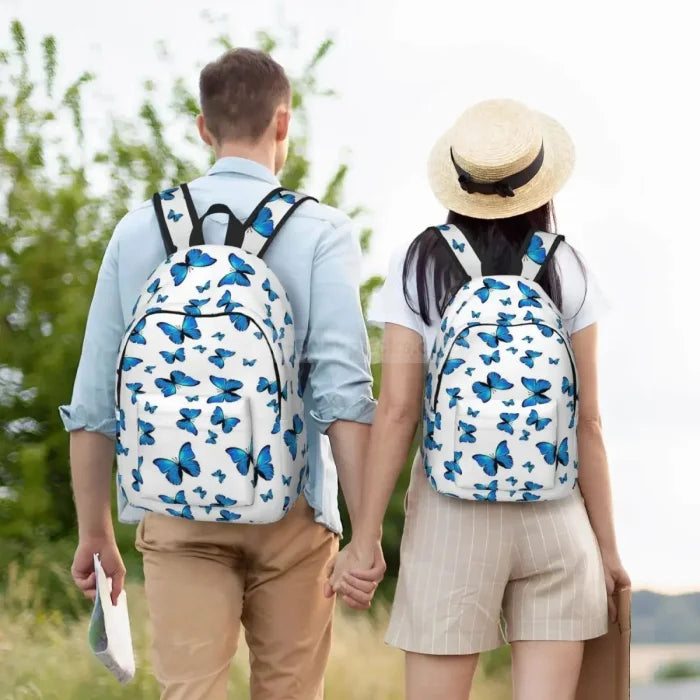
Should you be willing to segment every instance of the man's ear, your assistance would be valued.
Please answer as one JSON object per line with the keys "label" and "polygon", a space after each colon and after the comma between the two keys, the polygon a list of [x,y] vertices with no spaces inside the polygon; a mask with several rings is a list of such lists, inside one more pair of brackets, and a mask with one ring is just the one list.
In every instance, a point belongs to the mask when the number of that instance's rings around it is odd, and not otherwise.
{"label": "man's ear", "polygon": [[213,147],[214,143],[213,142],[214,140],[211,134],[208,130],[205,123],[203,115],[199,114],[196,119],[196,125],[202,140],[207,146]]}
{"label": "man's ear", "polygon": [[288,137],[291,118],[291,107],[287,104],[279,106],[276,115],[276,142],[282,142],[286,141]]}

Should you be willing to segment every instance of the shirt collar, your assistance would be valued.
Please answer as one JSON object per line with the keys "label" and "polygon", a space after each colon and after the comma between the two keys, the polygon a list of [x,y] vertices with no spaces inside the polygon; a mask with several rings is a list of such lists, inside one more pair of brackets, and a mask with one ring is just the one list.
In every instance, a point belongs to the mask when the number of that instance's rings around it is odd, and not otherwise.
{"label": "shirt collar", "polygon": [[225,174],[241,174],[262,180],[276,186],[280,185],[279,181],[273,173],[266,167],[260,163],[243,158],[230,156],[221,158],[213,165],[207,173],[207,175]]}

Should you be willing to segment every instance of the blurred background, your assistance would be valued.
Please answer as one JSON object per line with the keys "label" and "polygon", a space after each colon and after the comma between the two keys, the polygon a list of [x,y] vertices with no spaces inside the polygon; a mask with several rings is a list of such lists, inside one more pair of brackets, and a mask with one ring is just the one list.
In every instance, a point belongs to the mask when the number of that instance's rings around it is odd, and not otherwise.
{"label": "blurred background", "polygon": [[[363,302],[367,309],[393,251],[446,216],[428,189],[424,165],[433,142],[469,104],[488,97],[514,97],[559,119],[570,130],[579,151],[575,175],[556,201],[560,230],[587,260],[611,306],[601,324],[601,404],[612,474],[620,549],[635,586],[632,670],[637,700],[700,698],[700,662],[699,439],[696,423],[700,370],[696,357],[700,336],[690,317],[700,244],[695,206],[700,151],[696,29],[682,0],[652,6],[595,0],[579,6],[549,0],[471,4],[437,0],[429,3],[357,0],[353,3],[217,0],[189,4],[126,0],[107,6],[83,0],[0,0],[0,698],[80,699],[157,698],[147,659],[148,638],[139,559],[133,548],[133,528],[119,527],[119,540],[129,571],[129,592],[140,670],[134,685],[121,689],[89,656],[85,642],[89,606],[73,588],[68,572],[76,539],[67,449],[56,406],[69,400],[94,280],[107,241],[119,217],[154,191],[196,177],[212,159],[196,137],[197,81],[202,66],[232,45],[259,46],[269,51],[286,67],[295,84],[294,145],[282,182],[344,208],[356,219],[365,255]],[[384,541],[389,572],[374,616],[340,616],[326,697],[335,700],[402,698],[402,655],[381,643],[397,570],[407,470],[386,517]],[[484,658],[475,698],[508,699],[508,649]],[[241,651],[232,674],[232,688],[246,689],[246,657]],[[374,349],[380,347],[380,330],[370,328]]]}

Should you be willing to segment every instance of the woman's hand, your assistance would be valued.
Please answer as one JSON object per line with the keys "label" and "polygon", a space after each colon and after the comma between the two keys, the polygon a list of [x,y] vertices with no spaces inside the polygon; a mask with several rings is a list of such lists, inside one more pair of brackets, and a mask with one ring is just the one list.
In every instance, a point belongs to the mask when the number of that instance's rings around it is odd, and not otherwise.
{"label": "woman's hand", "polygon": [[611,552],[601,552],[605,578],[606,590],[607,590],[609,618],[613,622],[617,621],[617,608],[613,597],[612,596],[614,592],[631,586],[631,581],[629,576],[623,566],[617,551]]}
{"label": "woman's hand", "polygon": [[337,593],[341,596],[346,605],[356,610],[365,610],[369,608],[375,592],[379,583],[382,579],[386,568],[380,542],[371,547],[363,548],[351,542],[340,551],[335,560],[329,578],[324,587],[324,593],[328,598]]}

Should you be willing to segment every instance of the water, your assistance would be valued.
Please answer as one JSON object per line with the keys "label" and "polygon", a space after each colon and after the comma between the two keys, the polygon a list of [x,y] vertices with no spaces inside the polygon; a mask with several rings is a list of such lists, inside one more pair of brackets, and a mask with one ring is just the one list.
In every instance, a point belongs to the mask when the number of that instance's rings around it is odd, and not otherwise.
{"label": "water", "polygon": [[661,684],[642,687],[632,687],[631,700],[700,700],[700,680],[691,680],[689,681],[678,681]]}

